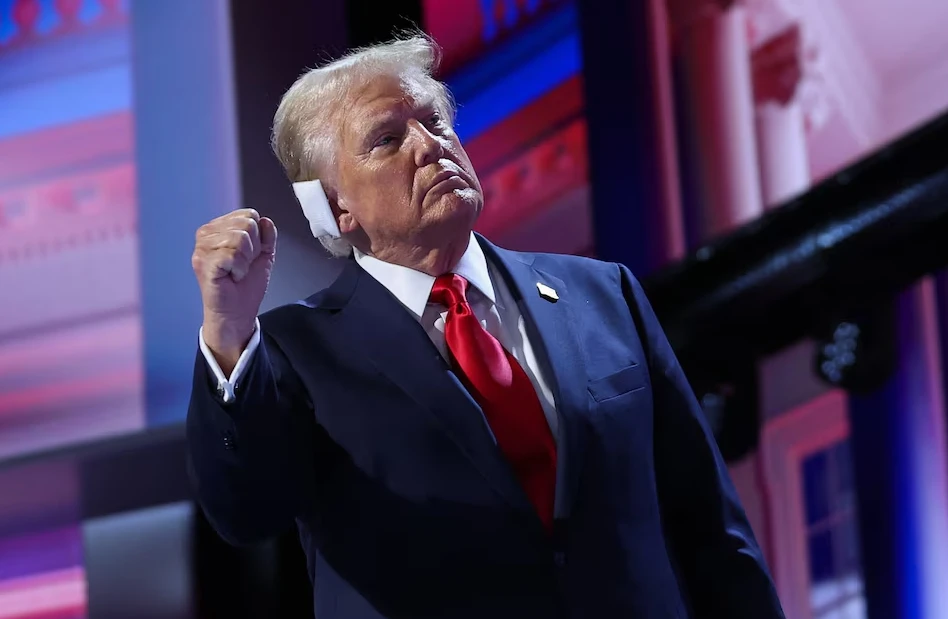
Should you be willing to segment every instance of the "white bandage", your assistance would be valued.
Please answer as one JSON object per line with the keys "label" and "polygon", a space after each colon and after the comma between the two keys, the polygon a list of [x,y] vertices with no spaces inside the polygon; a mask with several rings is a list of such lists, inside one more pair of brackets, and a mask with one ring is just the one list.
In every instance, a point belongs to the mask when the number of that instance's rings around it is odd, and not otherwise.
{"label": "white bandage", "polygon": [[293,188],[305,216],[309,222],[312,234],[317,238],[327,234],[335,238],[341,237],[339,229],[325,193],[319,180],[306,181],[293,183]]}

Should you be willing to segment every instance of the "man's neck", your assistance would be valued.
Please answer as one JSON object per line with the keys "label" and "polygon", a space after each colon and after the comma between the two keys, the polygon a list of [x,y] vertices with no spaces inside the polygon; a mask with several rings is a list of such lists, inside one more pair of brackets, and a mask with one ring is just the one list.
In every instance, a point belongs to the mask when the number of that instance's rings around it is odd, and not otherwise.
{"label": "man's neck", "polygon": [[435,247],[425,247],[417,245],[409,246],[394,246],[381,249],[373,253],[365,252],[366,254],[384,262],[401,266],[425,273],[434,277],[449,272],[456,266],[466,251],[470,242],[470,231],[462,237]]}

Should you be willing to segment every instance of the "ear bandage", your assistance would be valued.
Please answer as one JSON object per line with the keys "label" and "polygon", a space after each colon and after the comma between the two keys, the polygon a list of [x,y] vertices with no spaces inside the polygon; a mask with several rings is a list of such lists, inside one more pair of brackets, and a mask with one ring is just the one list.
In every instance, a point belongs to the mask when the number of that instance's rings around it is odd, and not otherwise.
{"label": "ear bandage", "polygon": [[309,222],[312,234],[317,238],[328,234],[334,238],[341,237],[339,229],[325,193],[319,180],[306,181],[293,183],[293,189],[302,208],[304,215]]}

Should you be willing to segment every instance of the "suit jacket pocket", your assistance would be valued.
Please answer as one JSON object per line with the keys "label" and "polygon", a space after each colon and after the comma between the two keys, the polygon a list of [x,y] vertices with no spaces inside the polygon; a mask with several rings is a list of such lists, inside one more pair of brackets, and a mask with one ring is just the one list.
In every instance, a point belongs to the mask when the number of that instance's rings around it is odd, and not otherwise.
{"label": "suit jacket pocket", "polygon": [[632,392],[646,388],[646,377],[644,367],[636,363],[632,364],[604,377],[588,382],[588,390],[596,402],[602,402]]}

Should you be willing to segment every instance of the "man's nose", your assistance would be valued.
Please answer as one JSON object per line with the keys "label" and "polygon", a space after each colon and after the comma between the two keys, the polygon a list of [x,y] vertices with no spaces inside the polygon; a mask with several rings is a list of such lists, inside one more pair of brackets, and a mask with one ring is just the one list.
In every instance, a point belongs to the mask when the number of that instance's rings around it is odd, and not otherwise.
{"label": "man's nose", "polygon": [[434,135],[421,123],[415,122],[410,125],[409,130],[414,144],[416,164],[419,167],[423,167],[440,160],[444,154],[444,148],[438,136]]}

